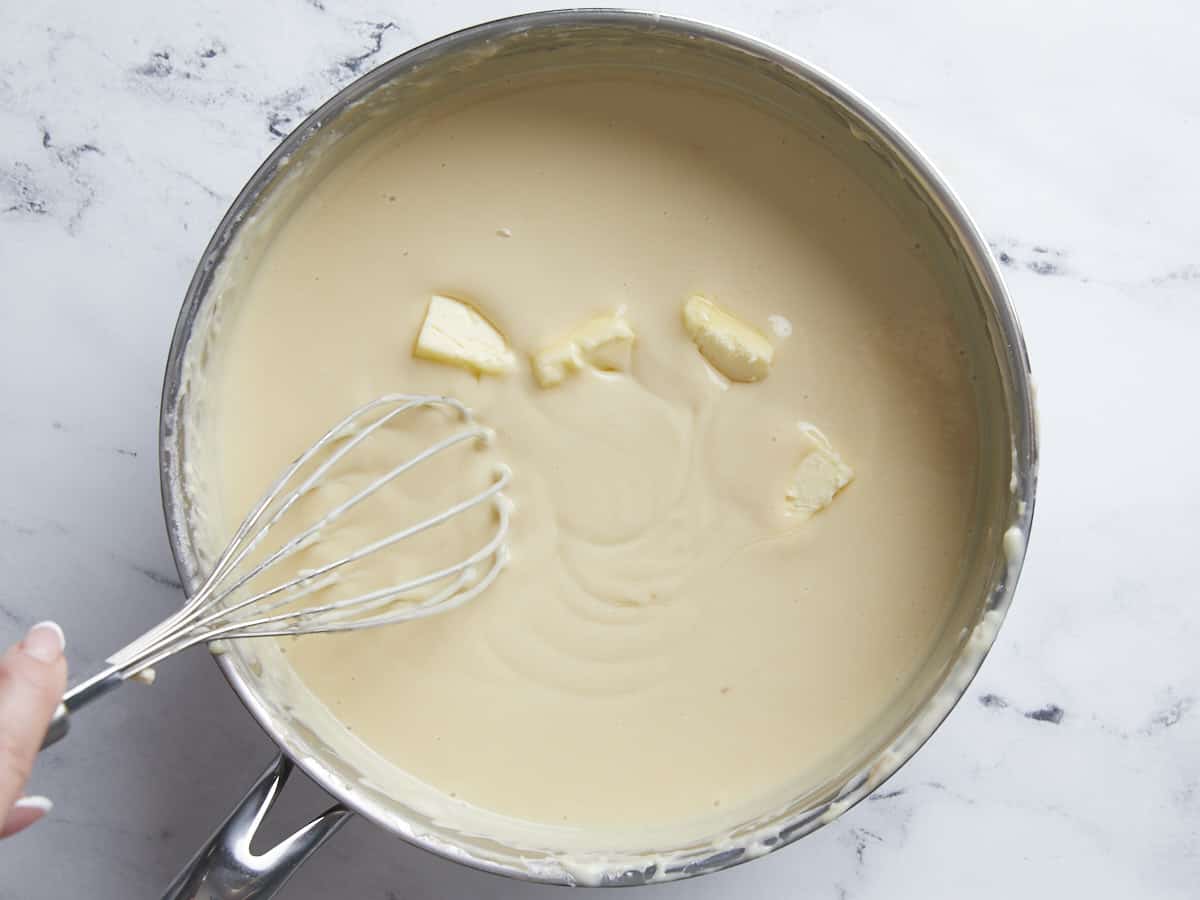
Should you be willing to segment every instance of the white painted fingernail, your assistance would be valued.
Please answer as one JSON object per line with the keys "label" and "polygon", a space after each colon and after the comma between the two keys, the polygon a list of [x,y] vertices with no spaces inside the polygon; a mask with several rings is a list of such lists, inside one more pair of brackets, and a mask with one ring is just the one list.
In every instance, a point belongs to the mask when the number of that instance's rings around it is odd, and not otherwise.
{"label": "white painted fingernail", "polygon": [[39,795],[30,795],[19,798],[14,804],[14,808],[40,811],[43,815],[49,813],[53,807],[53,802],[47,797]]}
{"label": "white painted fingernail", "polygon": [[22,642],[23,649],[31,656],[44,663],[51,663],[56,661],[62,654],[65,649],[65,636],[61,627],[53,621],[43,621],[32,626]]}

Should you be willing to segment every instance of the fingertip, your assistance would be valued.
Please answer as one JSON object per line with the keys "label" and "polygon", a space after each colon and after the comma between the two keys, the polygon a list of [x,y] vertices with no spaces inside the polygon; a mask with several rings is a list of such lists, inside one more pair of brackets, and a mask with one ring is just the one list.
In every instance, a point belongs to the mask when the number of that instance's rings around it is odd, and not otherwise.
{"label": "fingertip", "polygon": [[37,660],[47,664],[56,662],[63,655],[65,648],[65,635],[61,627],[55,622],[47,620],[36,624],[31,627],[22,641],[21,646],[22,651]]}
{"label": "fingertip", "polygon": [[34,811],[44,815],[50,812],[53,808],[53,802],[47,797],[43,795],[28,795],[20,798],[14,803],[14,809],[18,809]]}
{"label": "fingertip", "polygon": [[30,795],[19,798],[13,805],[0,828],[0,838],[9,837],[31,826],[48,814],[53,809],[53,803],[49,798],[39,795]]}

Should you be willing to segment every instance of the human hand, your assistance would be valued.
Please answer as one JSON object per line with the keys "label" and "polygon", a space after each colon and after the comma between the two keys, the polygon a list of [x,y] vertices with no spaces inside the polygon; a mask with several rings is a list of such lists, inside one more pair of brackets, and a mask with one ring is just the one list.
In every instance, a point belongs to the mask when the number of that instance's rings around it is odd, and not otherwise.
{"label": "human hand", "polygon": [[49,723],[66,687],[67,667],[64,654],[65,640],[61,628],[53,622],[43,622],[33,626],[20,643],[10,648],[0,659],[0,819],[0,838],[8,837],[31,825],[48,812],[52,805],[46,797],[24,796],[23,792]]}

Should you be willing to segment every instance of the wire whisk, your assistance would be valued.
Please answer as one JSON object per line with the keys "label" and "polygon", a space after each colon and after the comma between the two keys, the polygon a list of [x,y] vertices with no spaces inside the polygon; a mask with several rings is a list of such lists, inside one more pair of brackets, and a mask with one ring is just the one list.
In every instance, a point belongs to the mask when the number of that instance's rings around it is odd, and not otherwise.
{"label": "wire whisk", "polygon": [[[445,612],[471,601],[494,581],[508,561],[507,537],[512,506],[502,490],[511,482],[511,469],[497,463],[491,483],[469,496],[317,567],[300,571],[260,590],[252,586],[282,563],[317,543],[351,510],[421,464],[461,445],[492,446],[495,432],[477,422],[468,408],[449,396],[389,394],[361,406],[329,430],[291,464],[245,518],[203,582],[180,610],[110,657],[108,667],[65,693],[42,747],[63,738],[69,727],[69,714],[171,656],[200,643],[245,638],[348,631],[400,623]],[[405,458],[309,524],[303,526],[257,562],[249,561],[266,536],[301,499],[325,483],[331,472],[390,424],[424,409],[447,410],[458,423],[453,432]],[[304,599],[336,586],[349,566],[449,522],[488,502],[495,511],[488,539],[464,558],[387,586],[305,606]]]}

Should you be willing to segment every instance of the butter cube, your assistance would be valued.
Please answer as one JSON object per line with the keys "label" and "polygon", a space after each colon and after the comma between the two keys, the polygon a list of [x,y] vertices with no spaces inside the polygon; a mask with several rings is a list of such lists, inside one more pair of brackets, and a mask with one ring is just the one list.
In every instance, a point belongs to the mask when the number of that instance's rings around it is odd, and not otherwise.
{"label": "butter cube", "polygon": [[558,385],[571,375],[588,366],[605,371],[627,371],[631,368],[633,346],[635,335],[622,310],[618,310],[615,314],[597,317],[589,320],[533,355],[533,372],[540,386],[546,388]]}
{"label": "butter cube", "polygon": [[499,331],[471,306],[448,296],[433,295],[413,351],[415,357],[449,365],[457,366],[479,374],[503,374],[511,372],[516,368],[516,358]]}
{"label": "butter cube", "polygon": [[800,426],[808,440],[809,450],[800,460],[785,495],[789,514],[804,521],[827,507],[838,493],[854,478],[854,471],[841,458],[823,433],[813,425],[805,423]]}
{"label": "butter cube", "polygon": [[694,296],[686,301],[683,310],[684,326],[705,359],[727,378],[736,382],[756,382],[766,378],[774,353],[774,348],[768,339],[758,330],[723,310],[704,297]]}

